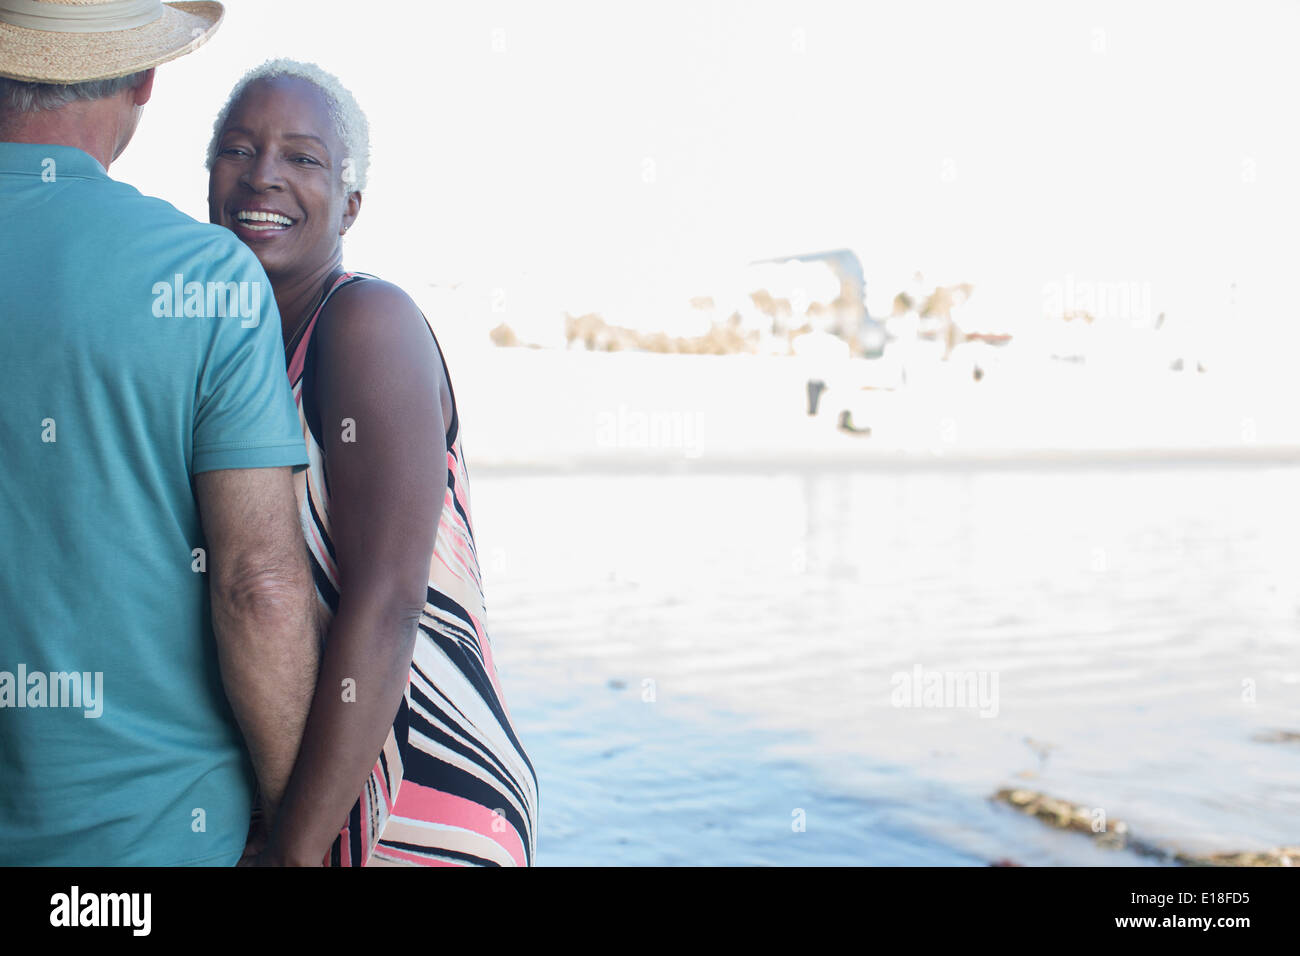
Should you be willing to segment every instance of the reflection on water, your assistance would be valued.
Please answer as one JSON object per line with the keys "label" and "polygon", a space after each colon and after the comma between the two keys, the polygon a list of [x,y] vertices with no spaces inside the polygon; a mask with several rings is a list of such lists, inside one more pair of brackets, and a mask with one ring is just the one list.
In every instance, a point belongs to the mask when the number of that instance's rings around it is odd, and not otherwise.
{"label": "reflection on water", "polygon": [[[491,632],[508,701],[542,781],[539,863],[981,864],[1004,856],[1027,864],[1144,864],[1136,854],[1096,849],[1086,837],[1058,832],[986,800],[1000,786],[1023,786],[1103,810],[1148,841],[1195,851],[1257,849],[1300,841],[1300,745],[1251,740],[1268,729],[1300,730],[1299,516],[1292,500],[1300,468],[1082,468],[880,473],[513,476],[475,473],[473,496]],[[893,676],[924,671],[979,672],[997,677],[997,714],[982,718],[975,707],[892,707]]]}

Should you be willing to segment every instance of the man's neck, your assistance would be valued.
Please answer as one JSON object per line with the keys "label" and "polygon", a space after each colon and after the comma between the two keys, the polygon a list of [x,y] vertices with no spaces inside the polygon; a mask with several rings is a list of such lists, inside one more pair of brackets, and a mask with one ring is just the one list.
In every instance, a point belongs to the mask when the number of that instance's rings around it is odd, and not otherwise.
{"label": "man's neck", "polygon": [[8,142],[59,145],[80,149],[96,159],[106,171],[116,157],[119,132],[116,122],[93,102],[75,102],[59,109],[12,117],[0,127],[0,138]]}

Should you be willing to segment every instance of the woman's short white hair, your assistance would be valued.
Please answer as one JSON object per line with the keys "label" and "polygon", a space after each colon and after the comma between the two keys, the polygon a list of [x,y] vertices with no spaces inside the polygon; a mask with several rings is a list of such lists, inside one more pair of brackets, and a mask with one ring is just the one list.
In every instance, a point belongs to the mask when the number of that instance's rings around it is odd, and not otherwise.
{"label": "woman's short white hair", "polygon": [[250,84],[259,80],[277,77],[295,77],[313,84],[325,95],[331,117],[344,147],[344,158],[342,162],[342,176],[345,192],[365,190],[369,164],[369,126],[365,115],[351,92],[332,74],[313,63],[281,58],[268,61],[248,71],[235,85],[215,121],[206,161],[207,170],[211,170],[215,161],[221,133],[233,108]]}

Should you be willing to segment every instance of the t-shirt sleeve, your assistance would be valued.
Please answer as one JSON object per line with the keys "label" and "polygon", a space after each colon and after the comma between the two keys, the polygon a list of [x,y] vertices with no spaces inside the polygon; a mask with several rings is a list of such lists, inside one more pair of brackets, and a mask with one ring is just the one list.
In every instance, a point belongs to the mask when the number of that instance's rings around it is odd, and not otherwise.
{"label": "t-shirt sleeve", "polygon": [[192,474],[219,469],[291,466],[299,472],[308,463],[300,421],[287,376],[278,311],[271,286],[255,257],[242,244],[223,270],[213,269],[210,278],[238,283],[241,306],[240,314],[207,319],[213,324],[209,350],[199,381],[193,433]]}

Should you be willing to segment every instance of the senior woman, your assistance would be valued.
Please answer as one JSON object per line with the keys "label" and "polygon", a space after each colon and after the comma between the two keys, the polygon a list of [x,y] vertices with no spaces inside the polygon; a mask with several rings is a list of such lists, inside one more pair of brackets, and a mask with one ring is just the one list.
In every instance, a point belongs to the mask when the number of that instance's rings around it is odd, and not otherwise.
{"label": "senior woman", "polygon": [[511,723],[494,665],[485,616],[455,396],[436,336],[418,308],[400,287],[342,267],[341,239],[358,216],[368,168],[368,125],[355,100],[334,76],[311,64],[275,59],[239,80],[216,121],[208,156],[210,221],[232,230],[257,256],[270,280],[281,319],[289,374],[312,464],[297,476],[301,520],[312,562],[324,641],[319,679],[297,760],[273,829],[251,863],[272,865],[531,865],[535,851],[537,778]]}

